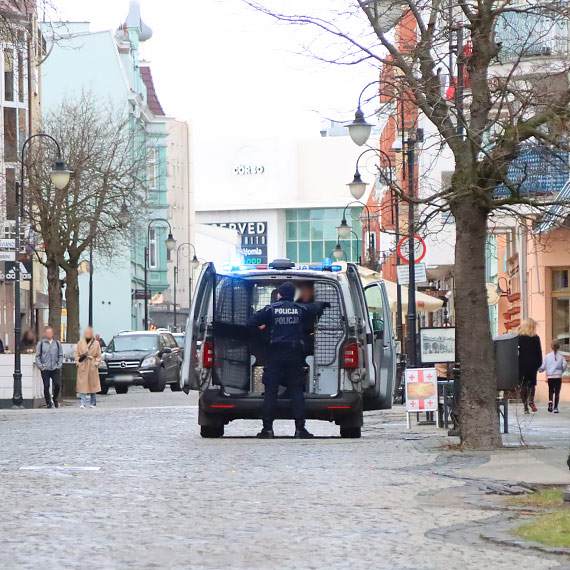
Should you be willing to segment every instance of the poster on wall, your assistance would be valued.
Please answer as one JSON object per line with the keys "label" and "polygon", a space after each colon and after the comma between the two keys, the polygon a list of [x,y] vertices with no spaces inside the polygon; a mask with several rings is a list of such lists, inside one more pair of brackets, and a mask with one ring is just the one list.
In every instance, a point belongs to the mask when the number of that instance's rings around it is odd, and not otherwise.
{"label": "poster on wall", "polygon": [[268,263],[267,244],[267,234],[268,226],[267,222],[237,222],[217,223],[211,224],[220,227],[235,230],[241,235],[241,251],[244,259],[244,263],[248,265],[262,265]]}

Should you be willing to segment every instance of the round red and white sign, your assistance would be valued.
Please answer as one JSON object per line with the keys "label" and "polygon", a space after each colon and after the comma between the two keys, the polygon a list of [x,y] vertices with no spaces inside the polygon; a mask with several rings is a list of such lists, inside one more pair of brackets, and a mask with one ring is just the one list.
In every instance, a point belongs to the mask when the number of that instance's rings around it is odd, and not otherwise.
{"label": "round red and white sign", "polygon": [[[414,237],[414,262],[418,263],[425,257],[427,249],[426,245],[423,239],[420,236],[416,235]],[[397,251],[399,256],[405,263],[409,263],[409,257],[410,237],[406,236],[401,239],[398,244]]]}

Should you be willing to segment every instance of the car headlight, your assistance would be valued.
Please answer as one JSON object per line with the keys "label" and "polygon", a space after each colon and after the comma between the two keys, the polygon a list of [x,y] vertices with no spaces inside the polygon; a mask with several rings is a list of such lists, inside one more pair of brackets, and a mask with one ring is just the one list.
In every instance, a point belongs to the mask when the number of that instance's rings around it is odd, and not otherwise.
{"label": "car headlight", "polygon": [[99,369],[102,370],[107,370],[108,368],[108,366],[105,360],[101,360],[100,364],[99,365]]}
{"label": "car headlight", "polygon": [[153,367],[157,365],[157,358],[154,356],[148,356],[142,361],[141,366],[143,368],[149,368]]}

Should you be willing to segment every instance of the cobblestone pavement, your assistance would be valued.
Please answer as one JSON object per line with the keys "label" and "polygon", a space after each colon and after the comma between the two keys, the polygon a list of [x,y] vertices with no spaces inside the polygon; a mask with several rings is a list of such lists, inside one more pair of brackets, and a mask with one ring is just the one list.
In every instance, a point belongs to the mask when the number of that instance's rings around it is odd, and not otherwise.
{"label": "cobblestone pavement", "polygon": [[[339,440],[336,426],[314,421],[309,426],[320,438],[309,442],[284,437],[273,441],[259,441],[250,437],[260,427],[254,422],[236,422],[228,427],[224,440],[201,440],[197,430],[195,398],[178,393],[150,394],[137,389],[127,395],[100,397],[98,408],[79,410],[77,403],[59,410],[0,411],[1,455],[0,568],[83,569],[243,569],[357,569],[524,568],[562,568],[559,562],[539,553],[499,547],[477,540],[455,540],[454,544],[426,537],[431,530],[485,520],[495,514],[457,501],[433,501],[433,494],[451,487],[461,487],[463,482],[431,473],[436,456],[421,445],[422,432],[406,432],[403,416],[399,411],[369,414],[361,440]],[[24,470],[20,468],[57,466],[98,467],[98,471]],[[276,427],[277,436],[291,435],[293,423],[279,422]]]}

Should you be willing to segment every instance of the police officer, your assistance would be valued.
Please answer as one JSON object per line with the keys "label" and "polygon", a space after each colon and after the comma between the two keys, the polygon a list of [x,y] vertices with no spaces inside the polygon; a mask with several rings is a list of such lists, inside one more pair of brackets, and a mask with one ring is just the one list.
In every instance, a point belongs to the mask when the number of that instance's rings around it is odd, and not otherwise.
{"label": "police officer", "polygon": [[265,388],[262,416],[264,429],[258,434],[258,438],[274,438],[273,425],[277,403],[279,387],[282,383],[288,387],[293,415],[296,427],[295,438],[307,439],[314,437],[305,427],[304,392],[305,377],[304,362],[306,351],[303,341],[305,323],[312,319],[313,321],[320,316],[325,308],[329,307],[330,303],[313,303],[304,305],[294,302],[295,286],[288,281],[278,288],[277,301],[254,314],[248,321],[249,326],[269,330],[270,342],[263,377]]}

